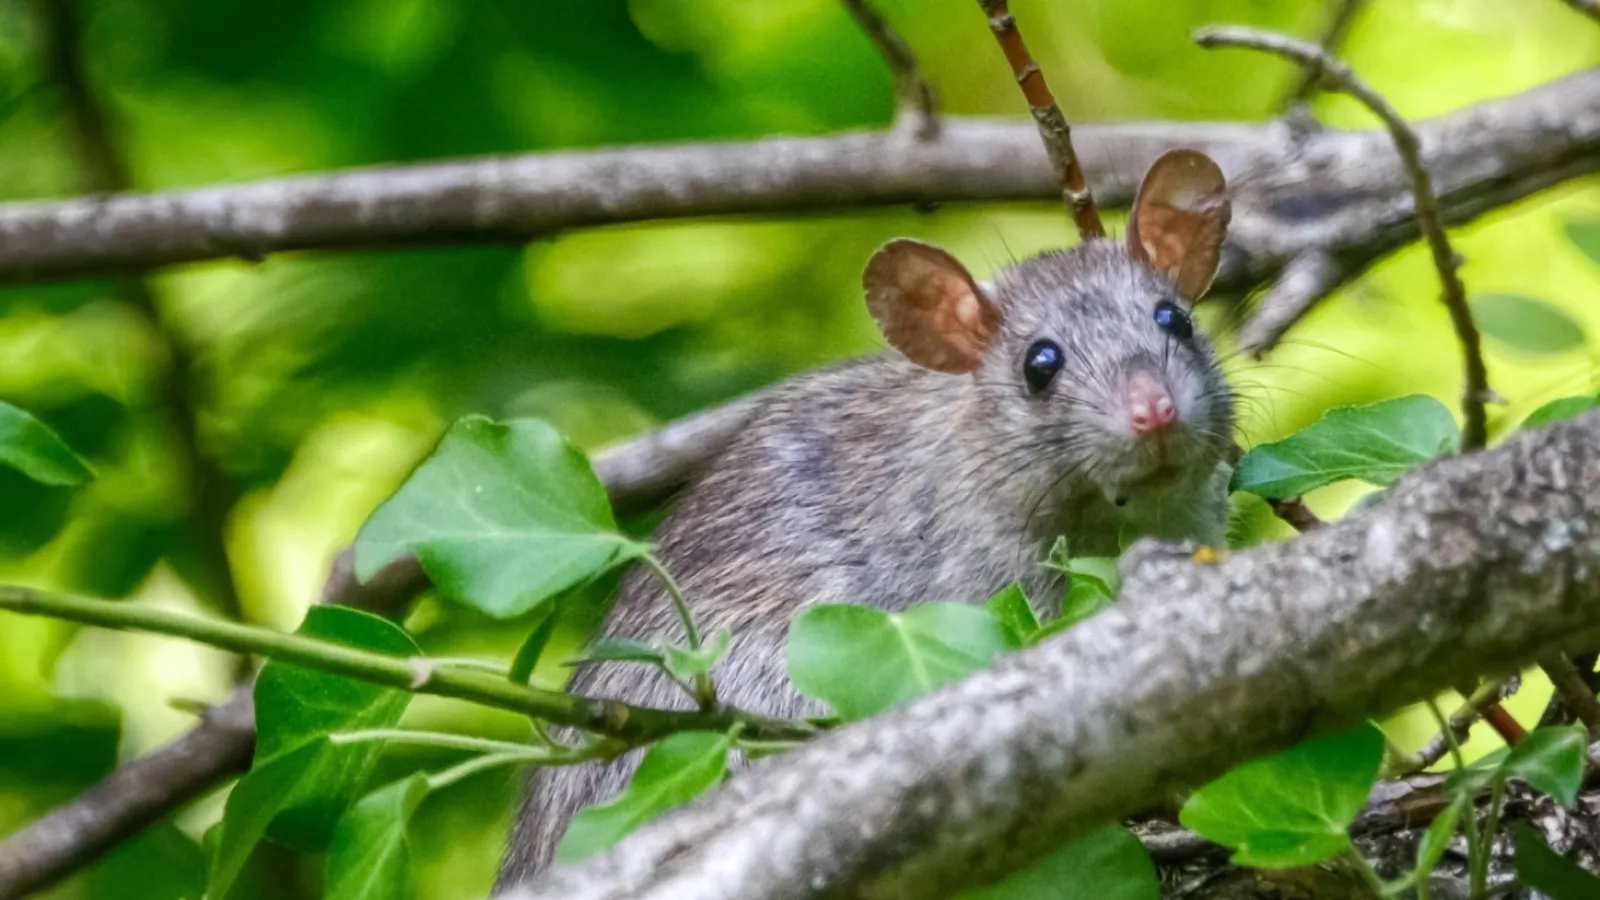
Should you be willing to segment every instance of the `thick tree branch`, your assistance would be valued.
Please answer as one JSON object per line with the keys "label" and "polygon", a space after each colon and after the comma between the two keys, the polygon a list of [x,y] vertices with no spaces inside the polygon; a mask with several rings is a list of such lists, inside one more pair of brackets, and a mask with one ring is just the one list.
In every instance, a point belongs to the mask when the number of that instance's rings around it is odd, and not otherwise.
{"label": "thick tree branch", "polygon": [[[947,118],[941,140],[920,143],[904,135],[877,133],[549,154],[364,170],[186,191],[0,205],[0,284],[99,275],[170,264],[304,249],[343,250],[515,241],[575,228],[652,219],[833,210],[874,205],[1053,199],[1061,190],[1032,126]],[[1149,163],[1174,146],[1194,147],[1215,158],[1229,179],[1235,214],[1214,293],[1239,295],[1271,282],[1294,260],[1321,253],[1335,262],[1334,286],[1418,236],[1406,179],[1382,131],[1297,134],[1279,125],[1142,124],[1077,126],[1083,166],[1102,204],[1126,206]],[[1460,223],[1580,175],[1600,171],[1600,68],[1514,96],[1487,102],[1416,126],[1447,225]],[[1261,346],[1271,345],[1294,320],[1291,316]]]}
{"label": "thick tree branch", "polygon": [[1326,87],[1351,95],[1384,123],[1409,178],[1417,224],[1428,246],[1443,287],[1442,299],[1449,313],[1463,356],[1464,384],[1460,401],[1464,418],[1462,444],[1468,451],[1482,448],[1488,442],[1485,405],[1490,395],[1480,336],[1467,303],[1466,292],[1458,271],[1461,261],[1451,246],[1442,221],[1432,176],[1422,159],[1421,143],[1415,130],[1385,99],[1346,64],[1334,58],[1324,47],[1263,31],[1240,27],[1216,27],[1197,32],[1195,40],[1203,47],[1231,46],[1265,51],[1288,59],[1319,75]]}
{"label": "thick tree branch", "polygon": [[1405,478],[1372,508],[1284,544],[1262,546],[1207,565],[1147,541],[1130,550],[1120,603],[1077,627],[893,713],[842,730],[736,777],[728,786],[642,829],[610,852],[507,895],[518,898],[915,897],[941,895],[1000,876],[1077,834],[1159,802],[1173,789],[1206,781],[1244,760],[1291,745],[1306,736],[1418,700],[1469,675],[1506,673],[1541,655],[1600,644],[1600,412],[1521,436],[1496,449],[1442,461]]}
{"label": "thick tree branch", "polygon": [[842,0],[843,4],[872,42],[894,77],[896,87],[897,123],[906,122],[919,140],[932,140],[939,136],[938,97],[936,88],[922,73],[912,50],[906,41],[870,0]]}

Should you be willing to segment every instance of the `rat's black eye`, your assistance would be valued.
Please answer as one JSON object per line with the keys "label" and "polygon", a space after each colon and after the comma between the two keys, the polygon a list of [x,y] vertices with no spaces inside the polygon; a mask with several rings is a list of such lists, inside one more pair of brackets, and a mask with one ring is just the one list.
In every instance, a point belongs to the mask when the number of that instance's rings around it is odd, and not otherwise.
{"label": "rat's black eye", "polygon": [[1193,332],[1192,322],[1188,314],[1174,304],[1168,301],[1160,301],[1155,305],[1153,317],[1158,327],[1172,336],[1180,340],[1186,341],[1192,338]]}
{"label": "rat's black eye", "polygon": [[1038,393],[1046,389],[1063,366],[1064,360],[1061,348],[1054,342],[1047,340],[1038,340],[1029,347],[1024,360],[1023,373],[1027,384],[1034,393]]}

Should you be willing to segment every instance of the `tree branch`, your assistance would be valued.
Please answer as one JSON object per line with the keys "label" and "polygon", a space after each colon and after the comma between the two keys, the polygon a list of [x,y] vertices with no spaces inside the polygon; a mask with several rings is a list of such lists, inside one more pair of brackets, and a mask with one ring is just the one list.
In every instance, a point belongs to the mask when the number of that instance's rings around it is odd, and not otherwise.
{"label": "tree branch", "polygon": [[[888,133],[630,148],[369,169],[185,191],[0,205],[0,284],[82,277],[234,256],[256,259],[289,250],[346,250],[520,241],[569,229],[646,220],[738,214],[776,214],[888,205],[1052,199],[1061,191],[1032,126],[947,118],[941,140],[921,143]],[[1149,163],[1174,146],[1194,147],[1215,158],[1229,179],[1235,214],[1214,295],[1241,295],[1275,279],[1291,261],[1320,252],[1337,263],[1339,284],[1418,235],[1404,171],[1383,164],[1390,138],[1383,132],[1325,132],[1298,137],[1279,125],[1147,124],[1078,126],[1083,165],[1102,203],[1125,207]],[[1577,176],[1600,171],[1600,69],[1593,69],[1514,96],[1490,101],[1416,126],[1447,224],[1458,224]]]}
{"label": "tree branch", "polygon": [[909,45],[870,0],[842,0],[843,4],[872,42],[894,76],[896,86],[897,122],[907,122],[918,140],[927,141],[937,139],[940,129],[936,88],[923,74]]}
{"label": "tree branch", "polygon": [[1009,0],[978,0],[990,27],[1010,66],[1033,116],[1050,162],[1060,184],[1061,195],[1083,240],[1104,236],[1105,232],[1095,201],[1072,143],[1070,126],[1055,99],[1039,66],[1028,50],[1009,8]]}
{"label": "tree branch", "polygon": [[526,898],[833,896],[915,897],[945,894],[1002,876],[1071,837],[1159,802],[1173,789],[1206,781],[1242,761],[1292,745],[1306,736],[1413,702],[1470,675],[1508,672],[1532,658],[1600,643],[1594,612],[1600,595],[1600,413],[1590,413],[1480,453],[1447,458],[1401,480],[1377,505],[1291,542],[1258,547],[1206,565],[1145,540],[1130,550],[1119,604],[1078,626],[892,713],[841,730],[743,774],[713,793],[641,829],[611,851],[503,896]]}
{"label": "tree branch", "polygon": [[[1364,0],[1333,0],[1328,18],[1315,43],[1329,53],[1337,52],[1356,16],[1364,4]],[[1321,66],[1310,66],[1303,69],[1293,88],[1287,95],[1282,105],[1286,108],[1309,101],[1317,90],[1322,76]]]}
{"label": "tree branch", "polygon": [[1487,445],[1486,402],[1490,394],[1480,337],[1467,302],[1466,293],[1458,271],[1460,261],[1446,234],[1431,174],[1422,159],[1421,140],[1408,122],[1379,93],[1321,46],[1250,28],[1225,26],[1203,29],[1194,36],[1198,45],[1208,48],[1231,46],[1264,51],[1294,61],[1319,76],[1324,85],[1354,97],[1384,123],[1406,170],[1414,199],[1416,222],[1427,243],[1443,287],[1442,299],[1448,310],[1463,354],[1464,382],[1461,404],[1464,419],[1462,445],[1469,452]]}

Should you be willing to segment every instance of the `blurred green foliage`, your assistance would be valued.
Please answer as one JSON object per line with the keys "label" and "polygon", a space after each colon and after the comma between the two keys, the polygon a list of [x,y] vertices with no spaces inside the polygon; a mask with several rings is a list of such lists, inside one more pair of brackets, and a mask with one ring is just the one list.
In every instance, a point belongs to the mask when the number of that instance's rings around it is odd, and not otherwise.
{"label": "blurred green foliage", "polygon": [[[316,595],[332,555],[459,415],[544,416],[590,448],[840,356],[881,347],[859,299],[859,268],[877,243],[901,233],[943,243],[981,274],[1011,258],[1070,239],[1062,212],[1044,204],[604,228],[518,246],[327,257],[311,254],[184,267],[151,278],[158,299],[197,356],[203,451],[223,467],[242,496],[227,518],[227,540],[248,618],[290,629]],[[85,65],[140,189],[180,187],[376,163],[655,141],[723,139],[882,126],[892,118],[891,80],[836,0],[595,0],[568,4],[503,0],[81,0]],[[156,395],[168,362],[150,329],[103,281],[0,290],[0,399],[35,413],[89,461],[97,479],[78,491],[38,484],[0,468],[0,577],[191,611],[210,611],[213,600],[192,586],[191,486]],[[0,619],[0,834],[193,724],[171,701],[224,697],[233,671],[224,655],[172,641],[10,617]],[[1314,0],[1017,0],[1012,4],[1071,119],[1268,119],[1297,74],[1276,59],[1193,49],[1186,34],[1201,23],[1241,22],[1308,35],[1326,13]],[[1311,423],[1329,406],[1428,392],[1454,407],[1458,359],[1426,255],[1405,251],[1317,311],[1268,362],[1230,359],[1246,442],[1268,441]],[[1344,47],[1348,59],[1407,116],[1434,115],[1600,63],[1600,33],[1554,0],[1388,0],[1365,10]],[[1568,314],[1591,338],[1600,334],[1600,266],[1565,237],[1566,222],[1600,222],[1600,190],[1591,178],[1487,218],[1458,234],[1471,291],[1536,298]],[[63,93],[49,78],[36,2],[0,2],[0,199],[72,196],[84,185]],[[518,784],[504,769],[428,797],[412,826],[423,897],[464,899],[485,893],[497,862]],[[1020,100],[970,0],[883,0],[955,113],[1020,116]],[[214,795],[53,892],[50,897],[190,897],[204,867],[197,841],[222,808]],[[1534,356],[1490,346],[1491,383],[1511,402],[1491,411],[1497,435],[1550,399],[1596,390],[1591,348]],[[528,629],[428,600],[408,622],[429,652],[511,656]],[[262,896],[316,895],[318,863],[268,850],[242,876]],[[407,723],[521,737],[517,719],[421,697]],[[380,778],[453,758],[445,751],[405,750],[380,763]],[[1314,111],[1336,127],[1371,127],[1349,100],[1318,98]],[[1311,495],[1312,506],[1333,515],[1364,489],[1342,484]],[[1243,508],[1241,536],[1282,535],[1260,504]],[[1512,711],[1537,707],[1541,691],[1525,687]]]}

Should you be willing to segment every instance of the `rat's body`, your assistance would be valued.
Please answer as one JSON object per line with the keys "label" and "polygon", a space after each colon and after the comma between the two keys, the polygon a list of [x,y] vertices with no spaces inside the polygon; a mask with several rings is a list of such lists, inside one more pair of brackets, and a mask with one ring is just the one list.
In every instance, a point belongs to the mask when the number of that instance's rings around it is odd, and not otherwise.
{"label": "rat's body", "polygon": [[[1059,603],[1059,577],[1039,564],[1056,538],[1065,534],[1074,555],[1114,555],[1121,531],[1219,546],[1227,523],[1225,452],[1231,444],[1231,398],[1205,338],[1152,312],[1184,300],[1182,272],[1174,281],[1135,250],[1097,239],[1069,252],[1045,253],[999,274],[993,288],[981,288],[943,251],[906,241],[887,246],[867,269],[869,303],[891,341],[911,358],[882,357],[800,377],[776,391],[744,432],[686,495],[658,533],[658,554],[679,581],[703,632],[728,627],[734,639],[713,673],[721,702],[784,718],[826,712],[796,693],[786,680],[784,642],[792,614],[812,602],[857,603],[893,611],[932,601],[980,602],[1015,580],[1040,607]],[[500,884],[512,885],[545,868],[573,813],[620,792],[638,761],[636,752],[613,765],[538,769],[519,816]],[[570,691],[655,706],[692,707],[687,694],[656,671],[640,665],[600,664],[579,668]],[[681,627],[659,584],[643,570],[631,572],[604,630],[619,637],[681,636]]]}

